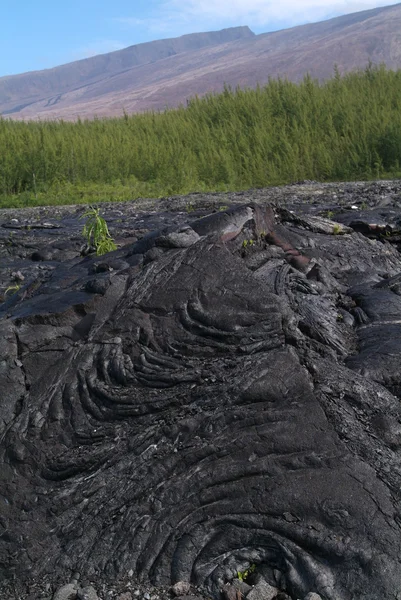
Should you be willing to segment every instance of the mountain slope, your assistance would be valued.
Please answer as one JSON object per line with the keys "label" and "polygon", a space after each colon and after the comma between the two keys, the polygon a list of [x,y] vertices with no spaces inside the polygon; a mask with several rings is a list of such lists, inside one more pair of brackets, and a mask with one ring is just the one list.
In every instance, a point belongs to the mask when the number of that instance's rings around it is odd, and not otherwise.
{"label": "mountain slope", "polygon": [[15,102],[28,103],[39,100],[50,99],[54,96],[86,87],[100,81],[105,81],[132,68],[155,63],[168,57],[214,45],[228,42],[240,38],[246,38],[255,36],[248,27],[238,27],[215,32],[186,35],[178,38],[154,41],[133,46],[117,51],[77,61],[50,69],[0,78],[0,109],[4,112],[13,112],[15,108]]}
{"label": "mountain slope", "polygon": [[247,86],[265,83],[269,77],[281,76],[298,81],[307,72],[320,79],[329,78],[336,63],[342,73],[366,65],[369,60],[375,63],[384,63],[390,68],[401,68],[401,3],[393,6],[364,11],[313,24],[256,36],[246,27],[233,28],[211,33],[197,34],[132,46],[123,50],[86,59],[48,70],[0,78],[0,112],[12,118],[67,118],[120,115],[123,111],[132,112],[176,106],[195,94],[203,95],[208,92],[221,90],[224,84]]}

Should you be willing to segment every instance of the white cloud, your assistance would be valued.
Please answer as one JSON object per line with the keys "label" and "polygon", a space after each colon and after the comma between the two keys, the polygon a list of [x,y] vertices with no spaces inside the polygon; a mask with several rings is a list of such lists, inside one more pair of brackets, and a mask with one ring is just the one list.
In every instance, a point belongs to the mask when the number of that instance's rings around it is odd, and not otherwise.
{"label": "white cloud", "polygon": [[164,10],[172,10],[179,15],[221,20],[226,19],[240,21],[247,19],[256,24],[267,24],[271,21],[289,21],[294,22],[305,19],[310,20],[319,19],[332,14],[344,14],[396,3],[398,0],[393,2],[372,0],[354,1],[342,0],[282,0],[278,1],[259,0],[185,0],[170,0],[164,4]]}
{"label": "white cloud", "polygon": [[398,3],[398,0],[293,0],[164,0],[148,19],[123,18],[115,20],[128,26],[141,26],[154,33],[171,31],[175,33],[179,30],[183,33],[230,26],[235,25],[248,25],[259,30],[269,31],[269,27],[276,27],[278,23],[284,27],[309,22],[319,21],[333,16],[355,12]]}

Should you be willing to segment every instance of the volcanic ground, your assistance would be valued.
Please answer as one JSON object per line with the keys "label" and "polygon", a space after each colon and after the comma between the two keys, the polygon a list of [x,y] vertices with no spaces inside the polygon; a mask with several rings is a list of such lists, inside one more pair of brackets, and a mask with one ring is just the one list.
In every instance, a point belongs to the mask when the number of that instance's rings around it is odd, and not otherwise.
{"label": "volcanic ground", "polygon": [[[401,255],[401,181],[324,184],[308,182],[290,186],[230,194],[194,194],[187,196],[100,206],[118,249],[98,257],[82,238],[84,206],[0,210],[0,329],[0,570],[2,598],[89,598],[112,598],[118,582],[131,581],[158,591],[180,582],[200,591],[210,598],[272,598],[340,600],[394,600],[401,597]],[[252,572],[254,588],[240,589],[244,572]]]}

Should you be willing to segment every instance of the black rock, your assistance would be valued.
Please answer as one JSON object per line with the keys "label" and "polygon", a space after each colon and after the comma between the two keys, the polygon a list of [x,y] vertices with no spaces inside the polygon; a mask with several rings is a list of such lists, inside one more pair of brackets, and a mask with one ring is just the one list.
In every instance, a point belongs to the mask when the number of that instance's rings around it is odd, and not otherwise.
{"label": "black rock", "polygon": [[[49,576],[61,581],[75,571],[109,581],[128,575],[162,586],[185,580],[217,598],[225,584],[253,565],[263,573],[282,573],[279,587],[291,598],[303,598],[313,589],[325,599],[391,600],[401,588],[400,464],[401,444],[401,350],[400,299],[395,277],[401,273],[401,258],[395,245],[348,231],[340,235],[303,217],[298,220],[272,207],[252,203],[215,214],[191,225],[201,238],[189,246],[168,248],[144,266],[140,257],[155,246],[161,232],[113,252],[114,268],[100,273],[92,267],[94,259],[73,259],[55,267],[30,295],[20,294],[0,311],[1,466],[0,473],[0,575],[7,599],[11,580],[23,582]],[[261,258],[250,262],[243,241]],[[354,319],[345,319],[342,311],[354,308]]]}

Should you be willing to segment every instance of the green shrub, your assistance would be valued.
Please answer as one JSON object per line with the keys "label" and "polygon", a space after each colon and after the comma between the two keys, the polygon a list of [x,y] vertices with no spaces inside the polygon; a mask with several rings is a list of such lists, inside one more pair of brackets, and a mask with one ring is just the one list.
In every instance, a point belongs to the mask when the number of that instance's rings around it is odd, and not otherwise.
{"label": "green shrub", "polygon": [[105,219],[100,216],[99,211],[101,209],[90,207],[80,218],[88,218],[83,228],[82,234],[85,238],[89,247],[94,247],[98,256],[118,249],[110,234]]}
{"label": "green shrub", "polygon": [[228,191],[282,184],[305,179],[324,181],[362,179],[399,176],[401,169],[401,71],[391,71],[381,67],[370,66],[364,70],[340,76],[337,71],[333,79],[320,83],[307,76],[299,84],[272,78],[266,86],[253,89],[225,89],[223,93],[193,99],[184,107],[159,113],[152,112],[111,119],[83,120],[77,122],[13,121],[0,118],[0,207],[126,200],[141,197],[159,197],[198,191]]}

